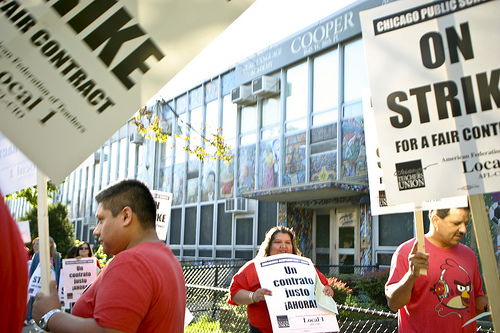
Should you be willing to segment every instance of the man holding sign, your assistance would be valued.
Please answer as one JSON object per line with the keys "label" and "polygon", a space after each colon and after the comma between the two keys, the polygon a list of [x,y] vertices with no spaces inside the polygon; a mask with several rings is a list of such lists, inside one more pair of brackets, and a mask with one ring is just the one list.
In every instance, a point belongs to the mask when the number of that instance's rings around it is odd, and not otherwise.
{"label": "man holding sign", "polygon": [[101,191],[96,197],[98,204],[96,215],[98,223],[94,233],[102,244],[104,252],[115,256],[102,271],[92,285],[80,297],[73,308],[72,315],[61,312],[55,281],[51,281],[49,297],[39,292],[34,305],[33,315],[43,329],[55,332],[184,332],[184,314],[186,306],[185,282],[180,264],[171,251],[158,237],[155,229],[156,205],[149,188],[138,180],[123,180]]}
{"label": "man holding sign", "polygon": [[[464,325],[477,314],[488,310],[488,301],[483,292],[483,285],[475,254],[470,248],[460,242],[466,232],[466,227],[469,222],[469,207],[457,208],[431,210],[429,214],[430,222],[430,229],[425,238],[425,248],[428,253],[417,252],[417,243],[415,239],[411,239],[398,247],[392,258],[390,275],[386,285],[385,291],[389,307],[394,311],[399,311],[398,322],[399,332],[476,332],[476,325],[472,323]],[[427,275],[420,274],[420,269],[427,269]]]}
{"label": "man holding sign", "polygon": [[[261,278],[256,266],[256,262],[263,259],[280,254],[293,254],[300,256],[302,252],[297,248],[295,234],[292,229],[282,226],[272,228],[267,232],[264,240],[255,259],[245,264],[233,278],[230,288],[230,298],[227,303],[234,305],[248,305],[247,310],[251,332],[273,332],[273,328],[277,325],[275,316],[271,320],[270,313],[265,296],[272,296],[273,292],[268,288],[261,287]],[[299,293],[306,294],[313,295],[309,287],[314,287],[315,282],[314,275],[317,275],[322,285],[321,291],[328,296],[333,297],[333,291],[324,275],[309,265],[313,272],[313,277],[300,280],[304,283],[301,288],[288,288],[288,295]],[[293,297],[295,303],[290,303],[290,307],[298,307],[318,308],[314,301],[306,300]],[[290,267],[289,273],[293,274],[298,271]],[[285,274],[280,274],[276,278],[286,278]],[[297,257],[303,259],[303,262],[310,262],[310,259]],[[328,329],[334,331],[333,326]]]}

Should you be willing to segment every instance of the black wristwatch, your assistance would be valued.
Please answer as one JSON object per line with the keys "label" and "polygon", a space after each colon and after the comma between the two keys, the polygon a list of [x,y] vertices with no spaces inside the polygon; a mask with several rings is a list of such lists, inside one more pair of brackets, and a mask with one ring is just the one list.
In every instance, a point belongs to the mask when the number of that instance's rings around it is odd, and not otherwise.
{"label": "black wristwatch", "polygon": [[61,310],[59,309],[54,309],[52,310],[51,310],[47,313],[40,319],[39,326],[42,329],[48,332],[49,332],[48,327],[48,322],[51,316],[56,313],[61,312]]}
{"label": "black wristwatch", "polygon": [[484,312],[488,312],[489,308],[489,304],[490,303],[486,304],[484,308]]}

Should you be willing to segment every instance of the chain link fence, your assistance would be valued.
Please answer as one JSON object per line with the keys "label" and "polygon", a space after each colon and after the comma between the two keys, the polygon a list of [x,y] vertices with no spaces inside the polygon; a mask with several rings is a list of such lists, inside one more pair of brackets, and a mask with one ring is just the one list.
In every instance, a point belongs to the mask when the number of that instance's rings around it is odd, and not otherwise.
{"label": "chain link fence", "polygon": [[[186,329],[184,333],[207,332],[249,332],[249,328],[246,311],[246,306],[232,306],[227,304],[230,283],[233,276],[245,262],[232,262],[228,265],[215,265],[187,266],[183,267],[186,282],[187,306],[194,318]],[[351,333],[397,333],[397,313],[353,307],[339,304],[337,306],[339,313],[337,317],[340,332]],[[491,322],[480,322],[477,332],[486,333],[494,333],[493,329],[486,326],[491,326]],[[358,273],[360,269],[359,267],[351,267]],[[334,267],[328,269],[334,271],[339,268]]]}

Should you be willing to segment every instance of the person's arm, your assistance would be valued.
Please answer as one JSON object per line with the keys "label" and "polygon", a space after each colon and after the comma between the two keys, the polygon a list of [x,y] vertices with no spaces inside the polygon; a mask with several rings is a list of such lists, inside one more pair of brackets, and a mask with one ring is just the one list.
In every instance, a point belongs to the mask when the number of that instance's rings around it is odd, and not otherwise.
{"label": "person's arm", "polygon": [[413,248],[408,258],[409,268],[400,281],[386,286],[385,292],[389,308],[394,311],[398,311],[402,307],[409,303],[414,284],[416,280],[420,275],[420,271],[422,268],[429,269],[429,265],[428,260],[429,254],[424,254],[417,251],[417,241],[415,241]]}
{"label": "person's arm", "polygon": [[272,296],[272,292],[268,289],[262,288],[258,288],[252,295],[251,292],[247,290],[241,289],[231,298],[232,300],[233,301],[239,305],[246,305],[262,301],[265,299],[264,295],[271,296]]}
{"label": "person's arm", "polygon": [[[105,333],[118,333],[123,331],[102,327],[92,318],[83,318],[72,315],[68,313],[59,312],[52,315],[48,321],[47,326],[48,330],[55,333],[60,332],[65,332],[70,333],[74,332]],[[38,324],[41,318],[52,309],[60,309],[60,302],[58,297],[56,280],[52,280],[50,283],[50,295],[46,295],[41,292],[37,293],[33,307],[33,317]]]}
{"label": "person's arm", "polygon": [[[487,307],[489,304],[488,300],[486,296],[479,296],[475,298],[476,310],[478,314],[485,312],[489,312],[489,310]],[[486,309],[487,311],[484,310]]]}

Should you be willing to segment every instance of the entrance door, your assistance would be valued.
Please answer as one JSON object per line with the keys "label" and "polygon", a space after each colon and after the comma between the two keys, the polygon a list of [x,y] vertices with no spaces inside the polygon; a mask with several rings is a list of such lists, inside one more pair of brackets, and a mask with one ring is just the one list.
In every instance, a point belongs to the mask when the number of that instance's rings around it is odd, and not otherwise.
{"label": "entrance door", "polygon": [[351,266],[359,263],[359,250],[360,246],[359,231],[359,221],[357,211],[357,206],[350,207],[327,210],[328,211],[320,210],[316,211],[313,230],[314,237],[313,238],[314,257],[313,259],[316,265],[340,265],[339,269],[330,269],[325,272],[320,268],[323,273],[330,274],[340,274],[338,273],[350,274],[354,273],[354,268]]}
{"label": "entrance door", "polygon": [[340,274],[353,274],[355,268],[351,266],[359,262],[359,239],[359,223],[357,211],[356,207],[351,207],[343,209],[337,209],[336,216],[336,222],[338,251],[336,256],[337,264],[341,266],[339,270]]}

